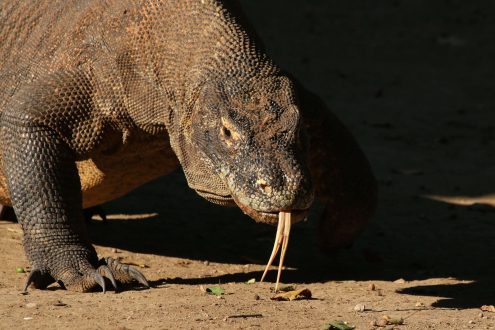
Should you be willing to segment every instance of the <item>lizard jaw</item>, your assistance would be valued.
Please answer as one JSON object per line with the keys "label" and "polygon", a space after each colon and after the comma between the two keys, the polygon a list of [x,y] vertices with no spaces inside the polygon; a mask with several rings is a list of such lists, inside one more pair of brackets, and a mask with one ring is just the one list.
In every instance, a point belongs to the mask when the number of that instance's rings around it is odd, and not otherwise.
{"label": "lizard jaw", "polygon": [[[253,219],[257,222],[264,223],[272,225],[276,225],[279,221],[279,211],[267,212],[256,210],[239,202],[236,198],[231,195],[226,196],[222,196],[204,191],[196,190],[197,193],[204,198],[212,203],[224,206],[233,206],[237,205],[244,213]],[[306,218],[309,212],[309,208],[300,210],[294,209],[290,210],[291,214],[292,223],[296,223]]]}

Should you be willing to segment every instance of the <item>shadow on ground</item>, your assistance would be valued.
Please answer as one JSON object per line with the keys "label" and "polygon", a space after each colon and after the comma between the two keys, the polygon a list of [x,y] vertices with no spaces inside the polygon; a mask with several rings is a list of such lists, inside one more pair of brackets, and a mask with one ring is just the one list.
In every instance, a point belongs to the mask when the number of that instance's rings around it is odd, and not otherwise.
{"label": "shadow on ground", "polygon": [[[414,216],[404,218],[390,214],[382,207],[368,229],[352,247],[330,256],[321,255],[315,245],[315,230],[318,212],[313,212],[308,221],[294,226],[286,263],[289,268],[284,273],[284,283],[306,283],[353,280],[383,280],[392,281],[402,277],[408,281],[451,277],[467,280],[464,284],[411,287],[397,292],[410,295],[433,295],[441,297],[434,307],[459,308],[478,307],[482,304],[490,304],[494,297],[495,287],[489,279],[495,275],[492,267],[494,259],[489,239],[493,234],[492,212],[476,209],[450,206],[422,199],[411,199],[400,211]],[[158,212],[158,217],[145,219],[112,219],[107,222],[93,221],[88,225],[95,244],[138,252],[223,263],[244,264],[264,264],[272,247],[275,227],[256,223],[235,208],[218,207],[203,200],[188,188],[181,172],[177,172],[168,177],[162,178],[120,200],[106,206],[107,210],[121,213]],[[261,272],[241,272],[203,278],[163,278],[169,284],[200,284],[238,282],[252,277],[260,278]],[[141,196],[155,196],[145,200]]]}

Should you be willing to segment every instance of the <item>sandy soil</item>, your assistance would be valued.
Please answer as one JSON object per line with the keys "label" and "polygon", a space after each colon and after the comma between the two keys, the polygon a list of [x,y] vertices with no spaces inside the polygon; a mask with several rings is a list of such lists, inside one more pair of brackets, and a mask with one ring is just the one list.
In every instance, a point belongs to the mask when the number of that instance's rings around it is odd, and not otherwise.
{"label": "sandy soil", "polygon": [[[358,138],[370,159],[380,183],[380,204],[377,216],[353,247],[328,258],[318,253],[314,243],[315,214],[307,222],[294,227],[282,282],[311,289],[314,299],[288,302],[271,301],[270,284],[244,284],[251,278],[259,279],[273,240],[274,228],[256,224],[236,209],[220,208],[202,200],[186,186],[182,173],[178,172],[145,186],[126,197],[104,206],[114,216],[107,224],[94,220],[89,228],[99,253],[146,267],[142,269],[155,288],[148,290],[130,287],[121,292],[75,294],[55,287],[46,291],[33,290],[27,295],[19,294],[27,274],[16,273],[16,267],[29,268],[22,250],[20,229],[17,224],[0,221],[0,328],[38,329],[57,328],[97,329],[192,328],[263,328],[316,329],[333,320],[344,320],[360,329],[373,329],[371,322],[387,316],[404,319],[404,325],[395,325],[399,329],[495,329],[495,313],[480,312],[480,305],[495,304],[493,222],[493,210],[482,206],[464,207],[436,202],[420,197],[425,194],[460,195],[480,195],[493,193],[495,138],[493,82],[495,78],[492,62],[495,56],[494,2],[457,0],[379,1],[246,1],[245,10],[275,61],[322,95]],[[204,294],[200,288],[220,283],[226,294],[220,297]],[[357,304],[364,304],[365,311],[354,311]],[[276,275],[272,271],[268,280],[273,281]]]}

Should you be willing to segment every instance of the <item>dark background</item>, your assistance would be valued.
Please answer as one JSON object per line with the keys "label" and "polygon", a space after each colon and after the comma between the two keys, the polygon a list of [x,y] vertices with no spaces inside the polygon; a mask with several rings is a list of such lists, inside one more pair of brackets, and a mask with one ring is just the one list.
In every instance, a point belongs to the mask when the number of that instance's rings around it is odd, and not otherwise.
{"label": "dark background", "polygon": [[[443,285],[408,289],[407,293],[431,294],[449,297],[436,303],[441,307],[469,307],[493,302],[494,291],[495,213],[487,206],[461,207],[432,201],[421,197],[425,194],[460,195],[481,195],[494,193],[495,97],[495,19],[494,2],[457,0],[322,1],[260,1],[246,0],[242,2],[247,17],[261,38],[269,54],[279,66],[293,74],[324,99],[332,110],[353,132],[369,158],[379,182],[380,194],[378,212],[367,230],[351,248],[328,258],[320,254],[315,247],[314,234],[317,212],[307,222],[294,226],[286,264],[299,270],[286,272],[287,281],[319,281],[334,279],[421,279],[439,277],[455,277],[469,281],[455,286]],[[274,239],[274,228],[257,224],[238,210],[216,206],[203,200],[188,188],[182,173],[178,171],[105,206],[108,213],[160,213],[158,218],[138,220],[113,220],[109,223],[93,222],[90,229],[96,244],[156,254],[231,263],[265,263]]]}

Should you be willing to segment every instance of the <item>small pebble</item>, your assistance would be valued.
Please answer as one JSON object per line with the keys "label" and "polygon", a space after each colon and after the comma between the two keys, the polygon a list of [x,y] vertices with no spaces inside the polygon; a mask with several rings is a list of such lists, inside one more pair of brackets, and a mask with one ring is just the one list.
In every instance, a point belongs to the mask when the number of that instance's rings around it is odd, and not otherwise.
{"label": "small pebble", "polygon": [[424,307],[424,304],[422,302],[418,302],[414,305],[417,307]]}
{"label": "small pebble", "polygon": [[255,300],[260,300],[260,296],[257,294],[255,294],[254,297]]}
{"label": "small pebble", "polygon": [[31,320],[34,318],[30,317],[24,317],[23,320]]}
{"label": "small pebble", "polygon": [[403,284],[407,282],[402,278],[398,279],[393,282],[397,284]]}
{"label": "small pebble", "polygon": [[364,304],[358,304],[354,306],[354,311],[359,312],[364,312],[365,310],[366,309]]}
{"label": "small pebble", "polygon": [[373,291],[377,290],[376,289],[376,287],[374,283],[371,283],[370,285],[369,283],[368,290]]}
{"label": "small pebble", "polygon": [[469,320],[468,324],[469,323],[470,324],[474,324],[475,322],[473,320]]}
{"label": "small pebble", "polygon": [[478,317],[482,318],[484,316],[483,313],[479,313],[478,316]]}
{"label": "small pebble", "polygon": [[35,303],[28,303],[24,306],[27,308],[36,308],[38,305]]}
{"label": "small pebble", "polygon": [[207,260],[202,263],[206,266],[207,266],[211,263]]}

